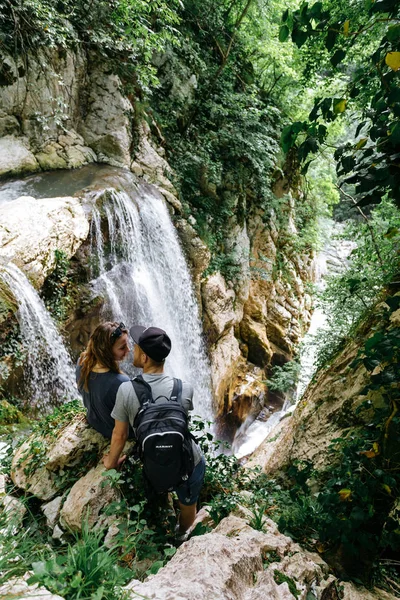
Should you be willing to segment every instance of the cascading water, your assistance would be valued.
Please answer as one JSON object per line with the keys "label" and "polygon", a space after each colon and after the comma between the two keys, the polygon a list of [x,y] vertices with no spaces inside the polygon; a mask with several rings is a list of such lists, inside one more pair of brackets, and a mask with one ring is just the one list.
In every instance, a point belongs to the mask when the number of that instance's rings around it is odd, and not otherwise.
{"label": "cascading water", "polygon": [[[102,235],[100,211],[95,207],[93,211],[91,238],[92,250],[96,252],[98,277],[92,281],[94,295],[102,295],[106,300],[103,316],[111,320],[121,320],[129,326],[135,324],[160,327],[166,330],[172,340],[172,351],[166,362],[166,372],[192,383],[195,391],[194,401],[195,413],[204,418],[211,418],[210,371],[202,341],[202,330],[191,279],[179,241],[164,201],[143,187],[138,187],[136,192],[128,194],[124,191],[107,190],[108,198],[101,209],[107,222],[108,240]],[[108,244],[109,253],[105,251],[105,240]],[[129,364],[123,368],[129,372]]]}
{"label": "cascading water", "polygon": [[53,321],[40,297],[21,270],[13,264],[9,264],[0,268],[0,278],[8,285],[19,305],[16,317],[19,322],[23,345],[26,352],[26,369],[23,377],[29,389],[29,402],[32,407],[44,410],[50,406],[63,401],[71,400],[77,396],[74,371],[69,355]]}

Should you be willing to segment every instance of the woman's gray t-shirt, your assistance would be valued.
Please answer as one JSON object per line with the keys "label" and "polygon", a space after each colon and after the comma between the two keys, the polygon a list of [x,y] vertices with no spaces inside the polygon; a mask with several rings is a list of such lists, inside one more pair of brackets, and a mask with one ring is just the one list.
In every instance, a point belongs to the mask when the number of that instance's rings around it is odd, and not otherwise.
{"label": "woman's gray t-shirt", "polygon": [[[85,407],[87,410],[87,421],[94,429],[106,437],[111,438],[114,425],[114,420],[111,415],[116,399],[118,388],[125,382],[129,382],[129,376],[109,371],[104,373],[99,373],[91,372],[89,376],[88,388],[89,392],[85,391],[83,387],[77,387],[80,393]],[[81,370],[80,365],[76,365],[76,380],[78,386]]]}
{"label": "woman's gray t-shirt", "polygon": [[[140,404],[131,382],[121,383],[118,390],[115,405],[111,415],[116,420],[127,422],[132,426],[136,415],[140,408]],[[157,401],[157,398],[165,397],[169,399],[172,393],[173,385],[173,378],[163,373],[159,374],[147,374],[143,373],[141,377],[151,386],[153,398]],[[182,381],[182,404],[187,413],[193,409],[193,388],[189,383]],[[197,444],[193,440],[194,462],[195,466],[200,462],[202,455],[201,451]]]}

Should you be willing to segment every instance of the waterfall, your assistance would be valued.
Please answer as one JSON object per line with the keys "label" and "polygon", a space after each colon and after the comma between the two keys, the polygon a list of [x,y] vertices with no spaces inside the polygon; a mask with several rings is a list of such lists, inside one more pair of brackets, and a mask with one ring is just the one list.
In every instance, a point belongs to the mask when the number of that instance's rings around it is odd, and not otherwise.
{"label": "waterfall", "polygon": [[[195,412],[204,418],[211,417],[211,396],[210,370],[202,340],[202,328],[190,274],[174,227],[163,199],[149,192],[147,188],[140,186],[129,194],[124,191],[107,190],[107,198],[100,209],[94,206],[91,233],[91,248],[97,255],[97,275],[92,282],[93,295],[102,295],[106,301],[103,311],[104,318],[124,322],[128,327],[135,325],[163,327],[172,340],[172,351],[166,362],[165,372],[190,382],[194,388],[194,402]],[[108,239],[101,229],[101,215],[107,223]],[[129,372],[131,365],[124,365],[123,369]]]}
{"label": "waterfall", "polygon": [[18,303],[19,307],[16,315],[19,322],[23,345],[26,352],[26,369],[24,376],[30,395],[29,401],[32,406],[41,410],[64,400],[71,400],[77,396],[74,371],[70,358],[55,324],[38,294],[21,270],[10,262],[7,266],[2,266],[0,270],[0,277],[8,285]]}

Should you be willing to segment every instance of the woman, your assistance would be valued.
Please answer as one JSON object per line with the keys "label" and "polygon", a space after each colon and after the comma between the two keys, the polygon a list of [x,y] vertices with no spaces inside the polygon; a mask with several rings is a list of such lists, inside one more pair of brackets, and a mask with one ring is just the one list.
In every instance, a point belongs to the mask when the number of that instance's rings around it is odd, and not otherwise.
{"label": "woman", "polygon": [[84,404],[87,410],[87,420],[92,427],[107,438],[111,438],[115,420],[110,416],[115,404],[117,392],[121,383],[129,381],[129,377],[122,373],[118,363],[124,359],[129,352],[128,337],[128,331],[123,323],[105,322],[98,325],[92,334],[87,347],[80,356],[76,369],[76,378],[79,392],[82,396]]}

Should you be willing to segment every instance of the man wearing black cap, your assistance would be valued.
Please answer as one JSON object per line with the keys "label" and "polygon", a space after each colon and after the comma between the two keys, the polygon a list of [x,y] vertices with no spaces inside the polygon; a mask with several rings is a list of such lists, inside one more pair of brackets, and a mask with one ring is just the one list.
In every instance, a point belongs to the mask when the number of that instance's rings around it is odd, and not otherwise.
{"label": "man wearing black cap", "polygon": [[[135,343],[133,357],[133,363],[135,367],[143,369],[143,379],[151,386],[153,398],[165,397],[170,398],[173,387],[173,378],[164,373],[164,363],[171,350],[171,340],[164,330],[154,327],[133,326],[130,330],[130,334]],[[111,414],[115,421],[109,454],[104,456],[103,462],[107,469],[117,468],[124,461],[125,456],[120,457],[129,433],[129,424],[133,425],[135,417],[140,408],[139,400],[130,381],[121,384],[118,390],[115,406]],[[194,460],[194,469],[188,480],[176,488],[180,506],[178,539],[185,540],[185,534],[195,519],[197,500],[203,483],[205,468],[204,458],[197,444],[192,440]],[[182,394],[181,398],[183,407],[186,411],[193,410],[193,387],[186,382],[182,382]]]}

